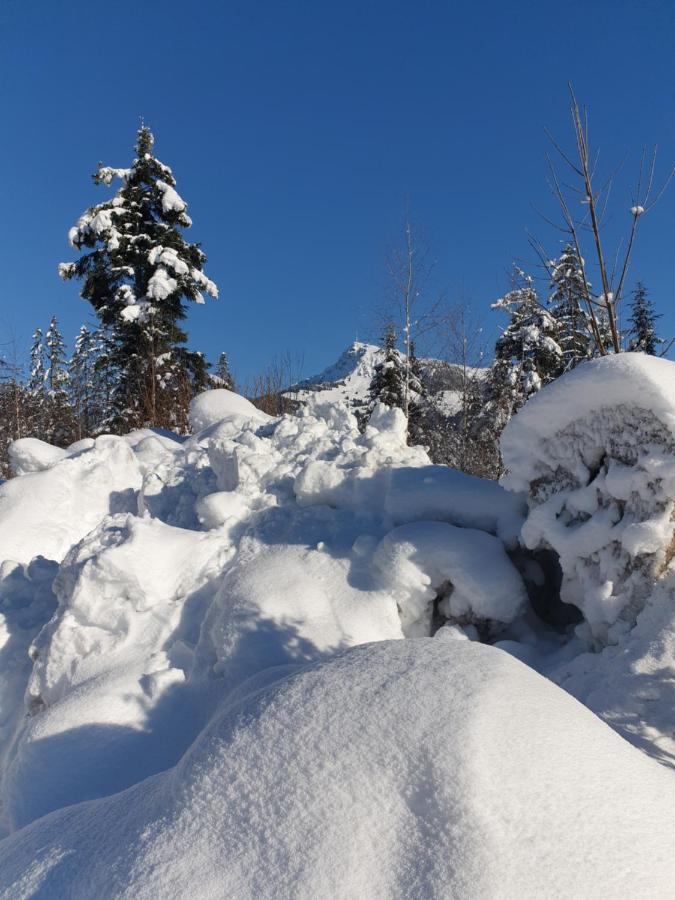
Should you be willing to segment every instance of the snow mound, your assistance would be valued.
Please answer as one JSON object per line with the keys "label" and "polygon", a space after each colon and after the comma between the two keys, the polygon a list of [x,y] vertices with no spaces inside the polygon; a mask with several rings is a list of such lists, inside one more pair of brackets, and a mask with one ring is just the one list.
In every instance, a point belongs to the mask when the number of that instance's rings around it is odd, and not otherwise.
{"label": "snow mound", "polygon": [[221,421],[235,417],[239,417],[258,422],[268,421],[270,417],[256,408],[250,401],[238,394],[223,388],[203,392],[195,397],[190,404],[189,413],[189,422],[193,432],[199,432]]}
{"label": "snow mound", "polygon": [[374,561],[399,608],[403,630],[407,636],[423,636],[431,633],[434,600],[440,598],[438,610],[450,621],[493,628],[496,623],[509,624],[524,610],[526,599],[525,590],[520,576],[508,558],[501,541],[489,534],[469,528],[460,528],[441,522],[421,522],[396,528],[384,537],[374,555]]}
{"label": "snow mound", "polygon": [[503,652],[469,642],[427,639],[363,646],[302,670],[266,688],[258,682],[238,703],[227,703],[176,767],[108,799],[88,802],[50,815],[0,843],[0,896],[13,898],[166,897],[308,898],[325,897],[479,897],[669,896],[675,876],[675,782],[667,771],[635,750],[569,696]]}

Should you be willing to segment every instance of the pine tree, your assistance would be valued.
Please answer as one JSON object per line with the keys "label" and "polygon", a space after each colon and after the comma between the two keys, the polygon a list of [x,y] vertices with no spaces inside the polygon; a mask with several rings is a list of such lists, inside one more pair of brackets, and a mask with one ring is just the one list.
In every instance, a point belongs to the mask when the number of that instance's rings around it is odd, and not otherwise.
{"label": "pine tree", "polygon": [[78,439],[95,433],[100,419],[97,394],[96,371],[98,343],[95,337],[86,325],[82,325],[76,338],[74,352],[69,364],[69,389],[71,401],[75,416]]}
{"label": "pine tree", "polygon": [[499,440],[503,429],[510,419],[525,403],[527,399],[560,374],[563,368],[563,351],[559,343],[559,325],[552,313],[541,305],[532,278],[516,267],[514,273],[514,289],[493,304],[491,308],[506,311],[509,316],[508,325],[495,343],[495,357],[487,377],[483,410],[476,416],[473,426],[475,438],[481,450],[485,468],[497,478],[501,471]]}
{"label": "pine tree", "polygon": [[411,445],[423,445],[427,443],[424,432],[424,410],[427,393],[424,383],[420,362],[416,355],[415,342],[410,340],[410,355],[409,362],[410,368],[409,385],[408,426],[408,440]]}
{"label": "pine tree", "polygon": [[383,339],[383,360],[375,366],[369,389],[369,401],[366,419],[378,402],[390,407],[404,408],[406,379],[405,370],[405,361],[402,355],[396,348],[396,334],[394,325],[390,323],[387,327]]}
{"label": "pine tree", "polygon": [[509,366],[516,377],[504,379],[500,374],[498,381],[508,386],[513,395],[513,412],[517,411],[531,395],[559,375],[562,367],[563,353],[559,343],[560,333],[558,323],[551,313],[541,305],[531,277],[516,267],[514,278],[515,288],[493,304],[491,308],[506,311],[509,316],[509,323],[495,344],[495,360],[499,368]]}
{"label": "pine tree", "polygon": [[45,439],[48,415],[47,410],[48,403],[46,389],[45,347],[42,329],[38,327],[33,334],[30,352],[30,368],[27,386],[27,394],[29,429],[32,436]]}
{"label": "pine tree", "polygon": [[210,379],[214,387],[219,388],[223,388],[231,391],[235,391],[235,383],[229,365],[227,354],[221,351],[216,365],[215,370]]}
{"label": "pine tree", "polygon": [[[178,195],[172,171],[152,154],[154,139],[150,129],[143,125],[138,132],[135,159],[127,170],[99,165],[93,181],[108,186],[117,178],[123,183],[114,197],[87,210],[69,234],[71,244],[79,250],[87,250],[76,263],[62,263],[59,269],[62,278],[82,280],[81,296],[92,304],[114,350],[110,357],[118,369],[117,383],[111,400],[116,428],[124,429],[149,423],[171,427],[183,414],[184,394],[203,388],[207,382],[206,365],[203,355],[185,349],[187,336],[180,323],[187,317],[186,300],[204,304],[203,291],[217,298],[217,287],[203,272],[206,257],[198,245],[186,242],[181,231],[191,225],[185,201]],[[179,400],[182,411],[176,412]]]}
{"label": "pine tree", "polygon": [[53,443],[62,444],[68,443],[73,434],[73,417],[68,395],[69,377],[67,367],[67,360],[64,343],[55,315],[51,321],[44,339],[45,379],[47,406],[46,439]]}
{"label": "pine tree", "polygon": [[558,326],[558,334],[557,341],[562,351],[560,374],[577,366],[580,362],[593,356],[595,349],[588,312],[586,310],[587,298],[590,293],[590,285],[585,281],[583,267],[573,245],[567,243],[558,259],[550,261],[551,291],[548,299],[550,311]]}
{"label": "pine tree", "polygon": [[655,312],[653,303],[649,297],[645,285],[639,280],[631,296],[631,314],[629,319],[630,325],[628,351],[642,352],[651,355],[656,355],[658,345],[664,343],[663,339],[658,336],[656,330],[656,322],[661,316]]}

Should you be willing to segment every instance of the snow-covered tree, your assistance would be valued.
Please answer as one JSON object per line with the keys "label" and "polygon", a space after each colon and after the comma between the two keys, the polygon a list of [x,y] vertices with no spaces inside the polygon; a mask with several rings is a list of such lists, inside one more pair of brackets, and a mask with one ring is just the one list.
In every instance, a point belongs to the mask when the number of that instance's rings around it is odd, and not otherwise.
{"label": "snow-covered tree", "polygon": [[143,125],[138,132],[135,158],[128,170],[99,165],[93,181],[108,186],[117,178],[122,184],[114,197],[87,210],[68,234],[73,247],[87,251],[77,261],[59,265],[60,276],[66,279],[76,278],[82,281],[81,296],[91,302],[115,349],[111,357],[119,371],[117,388],[112,399],[117,427],[123,429],[147,423],[170,426],[174,423],[176,404],[185,392],[193,392],[207,384],[205,357],[185,349],[187,336],[180,323],[186,318],[186,300],[204,304],[204,293],[218,297],[217,287],[203,272],[206,257],[199,245],[186,242],[182,230],[191,226],[186,203],[178,194],[172,171],[152,154],[154,139],[150,129]]}
{"label": "snow-covered tree", "polygon": [[661,316],[655,312],[653,303],[649,297],[645,285],[639,280],[632,294],[630,307],[631,313],[629,318],[630,326],[628,334],[628,350],[643,352],[650,355],[656,355],[658,346],[665,342],[658,335],[656,329],[656,322]]}
{"label": "snow-covered tree", "polygon": [[383,339],[382,346],[384,357],[381,362],[375,365],[369,388],[369,399],[368,414],[372,411],[376,403],[382,403],[390,407],[404,408],[406,395],[406,361],[396,347],[396,332],[394,326],[391,322],[387,327]]}
{"label": "snow-covered tree", "polygon": [[27,388],[27,399],[29,414],[29,430],[34,437],[44,437],[48,415],[47,408],[45,353],[44,338],[42,329],[38,327],[33,334],[30,352],[30,367]]}
{"label": "snow-covered tree", "polygon": [[408,427],[409,443],[413,445],[423,445],[427,444],[424,431],[424,409],[427,392],[424,384],[420,362],[416,354],[415,343],[411,339],[409,353],[409,365],[410,369],[409,380]]}
{"label": "snow-covered tree", "polygon": [[526,399],[560,374],[563,358],[563,351],[559,343],[560,331],[558,323],[549,310],[545,309],[540,302],[532,278],[517,267],[514,274],[515,288],[495,302],[491,308],[506,312],[509,316],[508,325],[495,344],[495,360],[501,367],[505,362],[516,376],[505,380],[513,394],[513,406],[514,412],[523,405]]}
{"label": "snow-covered tree", "polygon": [[69,366],[69,390],[76,421],[78,439],[90,435],[97,431],[101,416],[97,367],[99,352],[99,343],[96,337],[86,325],[82,325],[75,341],[75,347]]}
{"label": "snow-covered tree", "polygon": [[486,467],[496,478],[501,468],[498,445],[500,435],[507,422],[525,403],[527,399],[560,374],[563,369],[563,351],[559,342],[559,325],[552,312],[542,306],[531,277],[516,267],[514,271],[514,288],[492,305],[493,309],[506,312],[509,316],[508,325],[496,341],[494,360],[488,375],[483,409],[474,422],[474,434],[481,445]]}
{"label": "snow-covered tree", "polygon": [[213,386],[217,388],[223,388],[231,391],[235,391],[235,385],[234,378],[231,372],[227,355],[225,352],[221,352],[214,371],[210,377]]}
{"label": "snow-covered tree", "polygon": [[69,379],[65,346],[56,317],[53,316],[44,338],[45,382],[47,408],[46,439],[56,443],[67,443],[72,436],[73,420],[68,394]]}
{"label": "snow-covered tree", "polygon": [[586,310],[591,288],[584,276],[584,269],[572,244],[567,243],[557,260],[550,260],[549,267],[551,283],[548,301],[550,311],[558,326],[557,342],[562,352],[561,371],[568,371],[595,353],[595,342],[592,335],[588,312]]}

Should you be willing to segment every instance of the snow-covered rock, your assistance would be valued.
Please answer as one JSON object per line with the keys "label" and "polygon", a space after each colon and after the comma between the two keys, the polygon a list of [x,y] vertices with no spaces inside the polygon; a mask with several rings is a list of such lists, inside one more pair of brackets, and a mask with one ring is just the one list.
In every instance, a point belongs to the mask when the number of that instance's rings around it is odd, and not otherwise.
{"label": "snow-covered rock", "polygon": [[252,682],[239,701],[227,701],[177,766],[111,798],[72,806],[37,822],[0,843],[0,896],[19,899],[35,896],[79,898],[235,897],[239,898],[456,897],[668,897],[675,879],[675,781],[670,773],[635,750],[569,696],[499,650],[468,642],[425,639],[363,646],[291,674],[266,687],[269,678]]}

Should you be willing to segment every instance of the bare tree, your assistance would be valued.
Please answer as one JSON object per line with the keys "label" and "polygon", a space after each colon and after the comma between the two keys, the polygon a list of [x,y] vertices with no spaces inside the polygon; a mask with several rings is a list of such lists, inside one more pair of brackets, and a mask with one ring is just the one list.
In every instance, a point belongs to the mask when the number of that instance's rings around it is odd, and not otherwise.
{"label": "bare tree", "polygon": [[[610,270],[604,240],[603,225],[614,180],[613,175],[598,187],[596,181],[598,153],[590,148],[588,113],[579,107],[573,88],[570,83],[571,114],[575,144],[575,154],[568,154],[547,130],[548,135],[557,154],[573,178],[572,184],[567,184],[560,176],[551,158],[548,154],[549,184],[559,204],[564,224],[563,231],[569,236],[583,271],[583,279],[588,285],[586,256],[583,251],[584,238],[590,239],[593,254],[599,270],[601,293],[594,297],[589,288],[585,289],[585,300],[593,339],[601,355],[621,352],[621,337],[618,322],[617,309],[623,293],[640,222],[663,194],[672,176],[672,171],[660,189],[655,192],[654,185],[656,161],[656,147],[649,157],[643,150],[630,209],[631,221],[627,236],[613,255],[614,262]],[[575,215],[572,210],[576,199],[586,209],[582,216]],[[609,335],[604,334],[600,318],[606,315]]]}
{"label": "bare tree", "polygon": [[395,321],[399,323],[399,332],[403,335],[405,370],[404,399],[403,411],[408,417],[411,395],[411,389],[413,346],[419,346],[419,340],[436,328],[442,317],[442,311],[445,299],[442,293],[431,297],[431,278],[435,265],[428,243],[414,226],[410,211],[406,208],[401,237],[398,243],[391,247],[386,257],[386,267],[389,284],[389,301],[380,314],[381,324]]}
{"label": "bare tree", "polygon": [[297,406],[298,383],[301,377],[304,366],[304,354],[295,354],[288,350],[283,353],[274,357],[261,373],[252,377],[247,383],[244,390],[244,395],[257,407],[270,415],[275,416],[294,411]]}

